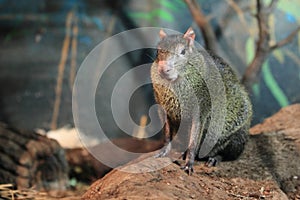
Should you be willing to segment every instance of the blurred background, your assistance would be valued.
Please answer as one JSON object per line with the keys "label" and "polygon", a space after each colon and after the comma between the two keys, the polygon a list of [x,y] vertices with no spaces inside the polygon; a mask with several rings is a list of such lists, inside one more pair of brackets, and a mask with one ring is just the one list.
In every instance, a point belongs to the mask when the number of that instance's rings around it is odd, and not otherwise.
{"label": "blurred background", "polygon": [[[184,32],[191,26],[196,30],[196,40],[203,45],[202,35],[185,2],[181,0],[118,0],[114,1],[104,0],[63,0],[59,1],[43,0],[0,0],[0,120],[16,128],[30,130],[38,128],[46,130],[55,129],[68,125],[74,126],[72,111],[72,88],[79,66],[92,49],[102,41],[113,35],[129,29],[150,26],[162,27]],[[241,78],[254,55],[258,29],[255,15],[255,1],[227,0],[197,0],[215,33],[220,56],[230,63]],[[278,111],[281,107],[300,102],[300,35],[298,32],[289,44],[270,53],[255,84],[251,88],[251,98],[254,108],[253,124],[259,123],[265,118]],[[138,65],[152,62],[155,56],[152,50],[147,50],[128,53],[113,63],[106,72],[105,79],[101,80],[96,95],[96,109],[100,123],[104,123],[107,131],[118,134],[119,130],[113,119],[110,108],[110,95],[115,82],[127,71],[131,68]],[[300,23],[300,2],[296,0],[279,0],[276,8],[270,16],[270,22],[271,42],[275,43],[289,35]],[[130,106],[132,117],[138,123],[143,115],[147,115],[149,106],[154,103],[151,87],[146,86],[136,92]]]}

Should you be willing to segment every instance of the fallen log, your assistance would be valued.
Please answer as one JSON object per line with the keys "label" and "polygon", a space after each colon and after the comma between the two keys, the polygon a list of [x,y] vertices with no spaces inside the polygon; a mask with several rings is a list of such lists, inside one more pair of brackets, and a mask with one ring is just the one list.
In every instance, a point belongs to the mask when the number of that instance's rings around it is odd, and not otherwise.
{"label": "fallen log", "polygon": [[68,164],[65,157],[65,151],[57,142],[42,135],[40,135],[32,131],[23,131],[14,129],[4,124],[0,123],[0,184],[5,184],[9,183],[14,185],[18,189],[34,187],[35,189],[42,190],[59,190],[66,189],[68,182]]}

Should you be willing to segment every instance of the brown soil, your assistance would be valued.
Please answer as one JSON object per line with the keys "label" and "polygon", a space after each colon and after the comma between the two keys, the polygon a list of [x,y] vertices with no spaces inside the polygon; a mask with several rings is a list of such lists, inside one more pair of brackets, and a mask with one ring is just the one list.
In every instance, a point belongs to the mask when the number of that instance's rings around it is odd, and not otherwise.
{"label": "brown soil", "polygon": [[[165,158],[154,158],[153,156],[156,152],[144,155],[125,165],[111,171],[102,178],[93,183],[88,190],[86,186],[77,187],[75,190],[56,193],[54,190],[51,194],[29,192],[30,199],[63,199],[67,200],[76,199],[86,199],[201,199],[272,199],[276,200],[295,199],[300,199],[300,118],[300,104],[296,104],[285,108],[281,110],[273,116],[267,119],[261,124],[255,126],[250,130],[251,135],[244,152],[238,160],[230,162],[222,162],[216,167],[209,168],[204,166],[204,162],[197,161],[194,166],[194,173],[190,176],[181,170],[179,165],[183,165],[183,161],[179,157],[179,153],[173,151],[169,157]],[[106,168],[95,170],[95,167],[101,168],[104,166],[97,164],[91,164],[91,169],[94,169],[96,174],[94,178],[102,176]],[[90,158],[83,154],[79,154],[85,161],[88,164]],[[126,162],[128,158],[118,158],[120,163]],[[72,158],[79,153],[74,152],[68,156]],[[148,169],[159,168],[150,172],[142,172]],[[141,173],[128,173],[129,169]],[[16,191],[22,194],[27,194],[23,191]],[[159,167],[165,163],[166,167]],[[147,145],[141,145],[148,149]],[[79,162],[73,159],[73,163]]]}
{"label": "brown soil", "polygon": [[[84,195],[83,199],[239,199],[243,198],[254,199],[264,198],[281,199],[287,199],[285,195],[278,187],[276,183],[272,180],[260,181],[255,181],[250,179],[235,177],[237,178],[229,178],[217,176],[215,173],[215,169],[209,169],[200,164],[195,164],[195,172],[191,177],[184,172],[175,164],[171,164],[160,170],[147,173],[143,173],[135,174],[114,170],[102,179],[99,180],[92,185],[88,192]],[[162,158],[162,162],[168,162],[169,158]],[[154,160],[149,159],[150,167]]]}
{"label": "brown soil", "polygon": [[[209,168],[205,167],[203,162],[196,162],[194,168],[194,173],[190,176],[183,172],[178,165],[171,161],[177,160],[182,166],[183,162],[179,158],[178,154],[173,152],[169,158],[153,158],[153,154],[144,155],[135,161],[117,169],[113,170],[101,179],[95,182],[83,196],[83,199],[281,199],[300,199],[300,152],[298,147],[300,139],[299,123],[300,119],[300,104],[284,108],[272,117],[267,119],[262,124],[255,126],[250,130],[252,134],[244,152],[238,160],[231,162],[222,162],[217,167]],[[150,172],[136,173],[130,173],[122,171],[130,168],[139,171],[156,167],[164,163],[170,163],[167,167]]]}

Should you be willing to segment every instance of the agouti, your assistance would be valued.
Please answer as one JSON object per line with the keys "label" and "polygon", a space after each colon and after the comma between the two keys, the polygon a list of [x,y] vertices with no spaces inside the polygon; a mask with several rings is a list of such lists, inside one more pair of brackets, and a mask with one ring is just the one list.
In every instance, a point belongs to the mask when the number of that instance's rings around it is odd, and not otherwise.
{"label": "agouti", "polygon": [[[214,166],[219,162],[223,160],[232,160],[237,159],[242,152],[248,136],[248,131],[252,115],[252,107],[247,93],[230,66],[217,56],[200,49],[194,44],[195,34],[192,28],[189,28],[184,35],[167,35],[162,29],[159,34],[161,40],[158,44],[157,57],[151,68],[151,76],[156,102],[160,104],[165,111],[165,115],[161,115],[165,120],[163,131],[165,136],[165,146],[156,157],[166,156],[171,149],[171,141],[179,130],[181,122],[185,122],[184,137],[188,138],[188,145],[183,154],[183,159],[187,160],[182,168],[189,174],[193,171],[193,164],[195,159],[207,159],[207,166]],[[213,81],[214,77],[208,77],[206,72],[211,66],[205,61],[208,56],[212,59],[221,78],[223,86],[225,101],[217,103],[225,108],[224,125],[219,133],[213,133],[209,132],[212,118],[212,100],[207,81],[209,79]],[[217,137],[213,145],[206,156],[200,155],[200,150],[205,144],[207,136],[213,137]]]}

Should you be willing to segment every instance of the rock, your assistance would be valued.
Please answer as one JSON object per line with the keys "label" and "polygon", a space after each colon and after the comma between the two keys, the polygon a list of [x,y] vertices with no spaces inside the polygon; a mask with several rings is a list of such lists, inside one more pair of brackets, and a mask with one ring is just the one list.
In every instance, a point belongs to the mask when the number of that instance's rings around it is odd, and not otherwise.
{"label": "rock", "polygon": [[[300,112],[300,104],[295,104],[282,109],[273,116],[267,119],[261,124],[256,125],[250,130],[251,134],[249,141],[244,152],[238,160],[227,162],[222,162],[217,167],[209,168],[205,167],[203,162],[196,162],[194,169],[195,172],[190,176],[183,172],[178,165],[171,162],[175,160],[182,165],[182,161],[178,159],[178,154],[172,152],[169,158],[153,158],[153,153],[144,155],[132,162],[111,171],[101,179],[95,182],[83,196],[83,199],[189,199],[281,199],[296,199],[300,197],[300,156],[299,146],[300,134],[299,130]],[[142,172],[163,164],[168,166],[149,172]],[[140,173],[129,173],[128,169],[134,170]]]}
{"label": "rock", "polygon": [[[93,184],[88,191],[84,194],[83,199],[166,199],[225,199],[248,198],[252,197],[255,199],[261,198],[272,199],[287,199],[287,198],[278,187],[275,183],[270,180],[268,181],[256,181],[248,179],[236,178],[225,178],[213,176],[213,171],[198,164],[194,165],[195,173],[191,176],[187,175],[184,171],[180,169],[178,165],[171,163],[169,158],[161,158],[160,160],[171,164],[159,170],[146,173],[130,173],[121,171],[115,169],[104,177]],[[153,165],[158,160],[154,158],[151,158],[144,162],[142,167],[148,167]]]}
{"label": "rock", "polygon": [[296,199],[300,197],[300,126],[300,104],[295,104],[281,109],[281,110],[272,116],[264,120],[264,122],[255,126],[250,129],[250,133],[254,136],[257,148],[259,150],[258,154],[263,161],[264,165],[272,175],[282,190],[287,193],[290,199]]}
{"label": "rock", "polygon": [[255,125],[255,126],[250,129],[250,134],[254,135],[263,133],[278,132],[283,130],[286,131],[290,131],[290,129],[295,130],[300,130],[300,125],[299,121],[300,117],[300,104],[293,104],[295,105],[288,106],[284,108],[283,108],[272,116],[264,120],[263,123]]}

